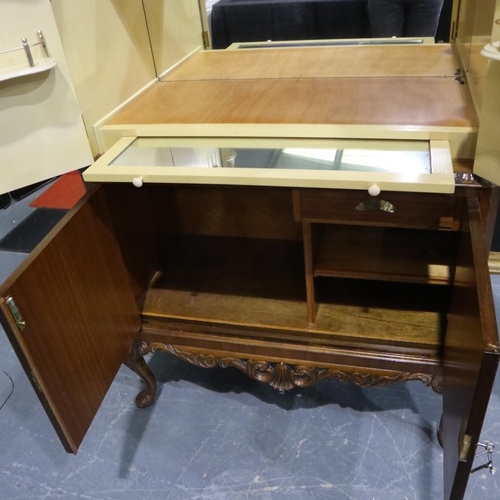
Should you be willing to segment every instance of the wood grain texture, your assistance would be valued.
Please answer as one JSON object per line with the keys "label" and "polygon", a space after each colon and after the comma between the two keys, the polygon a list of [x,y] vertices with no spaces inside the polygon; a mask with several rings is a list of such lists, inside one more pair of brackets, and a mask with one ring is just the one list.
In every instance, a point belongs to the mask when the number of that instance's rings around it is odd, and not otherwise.
{"label": "wood grain texture", "polygon": [[112,221],[129,277],[134,296],[138,298],[145,290],[168,252],[169,246],[169,240],[168,235],[177,232],[176,219],[176,209],[173,195],[174,187],[145,185],[140,190],[129,184],[105,184],[101,188],[104,192]]}
{"label": "wood grain texture", "polygon": [[293,220],[293,211],[292,190],[283,188],[206,186],[176,186],[174,194],[176,227],[180,233],[216,236],[295,240],[301,240],[301,225]]}
{"label": "wood grain texture", "polygon": [[[497,367],[500,349],[491,288],[487,263],[487,252],[484,244],[479,202],[472,191],[471,196],[463,199],[463,209],[460,253],[458,259],[452,303],[444,346],[443,375],[443,423],[445,499],[450,500],[463,497],[466,487]],[[471,448],[462,462],[459,457],[465,433],[471,437]]]}
{"label": "wood grain texture", "polygon": [[412,193],[383,192],[377,197],[394,205],[395,209],[394,213],[385,212],[378,209],[366,211],[359,211],[355,208],[361,203],[374,199],[366,192],[358,190],[326,190],[300,189],[300,207],[302,218],[311,221],[391,227],[406,227],[424,229],[438,229],[443,226],[442,219],[449,219],[448,229],[451,229],[455,214],[455,199],[453,195],[441,195],[421,193],[416,194]]}
{"label": "wood grain texture", "polygon": [[244,359],[264,360],[275,363],[303,364],[321,367],[329,367],[340,365],[358,367],[358,371],[375,370],[395,370],[439,375],[441,370],[439,350],[429,344],[403,343],[385,344],[369,339],[358,340],[353,338],[338,336],[328,336],[310,332],[306,335],[296,332],[254,328],[249,329],[239,326],[207,324],[164,319],[152,322],[148,319],[141,332],[140,340],[176,346],[180,349],[192,352],[202,352],[206,355],[212,354],[218,357],[232,357]]}
{"label": "wood grain texture", "polygon": [[224,368],[233,367],[238,369],[255,380],[268,384],[275,389],[281,391],[291,390],[297,387],[308,387],[327,378],[336,378],[343,383],[353,383],[362,387],[378,387],[396,383],[414,380],[419,380],[427,386],[431,386],[436,392],[440,394],[442,377],[438,375],[423,373],[400,372],[381,370],[360,369],[359,367],[342,365],[315,366],[310,364],[290,365],[282,362],[273,364],[265,360],[243,359],[232,356],[217,355],[218,353],[208,352],[201,350],[190,351],[179,349],[175,346],[156,341],[139,340],[137,343],[144,354],[162,350],[174,355],[187,362],[202,368]]}
{"label": "wood grain texture", "polygon": [[157,84],[142,95],[116,115],[108,124],[225,124],[341,124],[476,127],[477,121],[467,88],[451,78],[423,78],[371,78],[278,79],[163,82]]}
{"label": "wood grain texture", "polygon": [[372,46],[283,48],[276,50],[263,49],[259,50],[207,51],[196,54],[178,68],[164,77],[164,81],[289,78],[371,77],[405,76],[406,77],[453,76],[460,64],[455,57],[450,44],[418,46]]}
{"label": "wood grain texture", "polygon": [[449,285],[452,281],[456,256],[456,233],[440,231],[418,231],[387,228],[340,226],[329,225],[325,228],[319,252],[314,264],[314,276],[344,277],[416,283]]}
{"label": "wood grain texture", "polygon": [[[102,192],[98,191],[77,206],[45,239],[16,274],[1,289],[2,322],[25,367],[37,377],[43,394],[41,399],[52,418],[67,450],[75,453],[94,417],[140,326],[139,313],[131,291],[124,265],[110,222]],[[26,322],[26,328],[22,333],[13,325],[4,301],[9,296],[13,297]]]}
{"label": "wood grain texture", "polygon": [[400,284],[384,284],[351,280],[327,280],[318,285],[319,307],[315,325],[310,325],[307,317],[302,249],[300,242],[186,237],[180,241],[180,246],[144,296],[143,317],[151,319],[172,318],[223,325],[238,325],[253,328],[270,328],[276,331],[295,331],[307,336],[318,332],[333,338],[337,335],[347,337],[377,339],[381,341],[439,345],[443,331],[442,313],[446,311],[448,295],[447,290],[423,289]]}
{"label": "wood grain texture", "polygon": [[304,263],[305,271],[306,298],[307,302],[307,316],[309,323],[314,323],[316,318],[317,306],[315,297],[314,280],[314,271],[315,249],[313,246],[313,240],[311,223],[307,222],[303,222],[302,226],[303,230]]}

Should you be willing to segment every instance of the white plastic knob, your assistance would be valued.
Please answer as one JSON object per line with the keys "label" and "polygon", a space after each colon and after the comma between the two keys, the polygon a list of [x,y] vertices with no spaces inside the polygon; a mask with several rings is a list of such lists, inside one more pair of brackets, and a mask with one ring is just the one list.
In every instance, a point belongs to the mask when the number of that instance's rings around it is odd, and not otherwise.
{"label": "white plastic knob", "polygon": [[377,196],[379,195],[381,191],[379,187],[375,184],[371,186],[370,186],[368,190],[368,193],[372,196]]}
{"label": "white plastic knob", "polygon": [[143,177],[142,176],[134,178],[132,182],[134,186],[138,188],[142,187],[143,183]]}

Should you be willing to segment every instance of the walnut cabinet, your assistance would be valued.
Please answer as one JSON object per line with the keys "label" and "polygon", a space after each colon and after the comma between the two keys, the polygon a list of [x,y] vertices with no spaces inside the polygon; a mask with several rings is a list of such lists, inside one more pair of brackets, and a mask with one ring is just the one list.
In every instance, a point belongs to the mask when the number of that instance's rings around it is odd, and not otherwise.
{"label": "walnut cabinet", "polygon": [[410,380],[418,380],[444,396],[442,431],[446,498],[459,499],[464,493],[498,361],[499,345],[487,264],[488,210],[497,191],[490,186],[458,186],[454,194],[384,193],[384,197],[397,211],[355,211],[355,206],[370,196],[363,191],[257,186],[158,184],[137,189],[129,184],[112,183],[91,186],[85,198],[57,225],[1,289],[0,319],[67,451],[75,454],[122,361],[143,377],[147,387],[136,399],[140,407],[154,402],[155,382],[142,357],[159,348],[203,368],[218,366],[237,369],[280,390],[306,386],[330,377],[365,386],[376,386]]}

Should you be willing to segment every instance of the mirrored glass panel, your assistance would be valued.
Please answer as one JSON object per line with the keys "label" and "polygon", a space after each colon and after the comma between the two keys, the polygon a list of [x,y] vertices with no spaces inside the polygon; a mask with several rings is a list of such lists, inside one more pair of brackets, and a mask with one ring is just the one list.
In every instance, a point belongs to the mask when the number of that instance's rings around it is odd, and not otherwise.
{"label": "mirrored glass panel", "polygon": [[289,141],[283,148],[270,143],[269,147],[229,147],[225,144],[218,148],[214,141],[210,141],[208,146],[185,147],[172,139],[141,138],[136,140],[121,154],[109,164],[115,166],[160,167],[226,168],[246,168],[347,171],[382,172],[413,174],[431,174],[429,141],[378,141],[374,140],[360,141],[337,141],[330,147],[295,147]]}

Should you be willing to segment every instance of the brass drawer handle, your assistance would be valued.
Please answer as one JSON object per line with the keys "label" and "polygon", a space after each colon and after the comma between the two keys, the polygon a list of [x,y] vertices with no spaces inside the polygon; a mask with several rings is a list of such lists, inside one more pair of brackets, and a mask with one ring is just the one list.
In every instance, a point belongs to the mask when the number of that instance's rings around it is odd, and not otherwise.
{"label": "brass drawer handle", "polygon": [[356,210],[361,211],[366,211],[378,209],[388,213],[394,213],[396,210],[395,206],[389,202],[384,200],[372,199],[374,200],[369,200],[359,203],[355,208]]}

